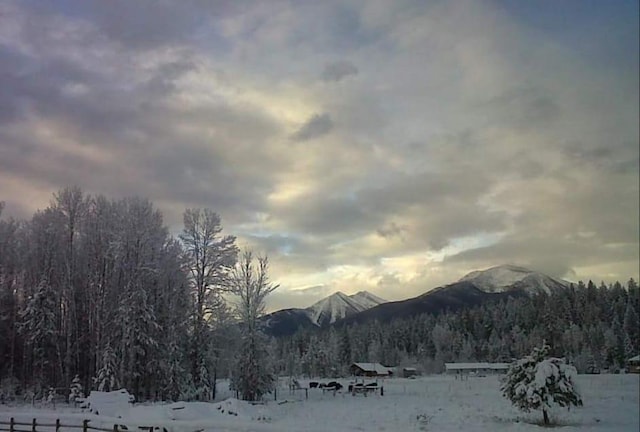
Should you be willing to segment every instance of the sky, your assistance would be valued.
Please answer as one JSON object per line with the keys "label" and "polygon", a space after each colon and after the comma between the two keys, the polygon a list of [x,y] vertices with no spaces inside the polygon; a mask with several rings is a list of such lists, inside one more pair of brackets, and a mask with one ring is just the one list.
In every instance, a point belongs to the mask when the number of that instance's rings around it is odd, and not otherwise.
{"label": "sky", "polygon": [[2,217],[26,218],[48,205],[54,192],[66,186],[79,186],[87,193],[117,198],[134,195],[152,199],[175,234],[180,232],[184,208],[211,208],[221,215],[225,233],[237,235],[239,245],[269,255],[272,279],[281,285],[269,301],[269,309],[304,307],[338,290],[351,294],[364,289],[388,300],[405,299],[458,279],[470,271],[507,263],[520,265],[568,280],[623,281],[639,275],[639,13],[637,0],[587,1],[421,1],[417,0],[325,1],[98,1],[70,0],[47,2],[25,0],[0,2],[0,201],[7,203]]}

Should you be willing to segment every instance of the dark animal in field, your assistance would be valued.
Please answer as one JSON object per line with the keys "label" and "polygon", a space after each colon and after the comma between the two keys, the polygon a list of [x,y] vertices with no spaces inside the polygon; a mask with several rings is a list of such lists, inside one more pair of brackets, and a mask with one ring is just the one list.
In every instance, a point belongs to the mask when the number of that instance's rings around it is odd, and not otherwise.
{"label": "dark animal in field", "polygon": [[352,392],[354,389],[363,387],[365,385],[362,383],[351,383],[350,385],[349,383],[348,390],[350,392]]}
{"label": "dark animal in field", "polygon": [[309,388],[318,388],[319,384],[318,382],[309,382]]}
{"label": "dark animal in field", "polygon": [[327,383],[326,387],[331,389],[338,390],[342,389],[344,387],[338,382],[334,381]]}

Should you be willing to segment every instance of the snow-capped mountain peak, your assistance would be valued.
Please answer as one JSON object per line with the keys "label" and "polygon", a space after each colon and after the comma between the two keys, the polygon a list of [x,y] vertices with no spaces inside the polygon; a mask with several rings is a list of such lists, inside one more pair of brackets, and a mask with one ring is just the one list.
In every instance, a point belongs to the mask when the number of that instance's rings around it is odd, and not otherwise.
{"label": "snow-capped mountain peak", "polygon": [[523,288],[527,293],[531,294],[543,291],[549,293],[555,289],[565,287],[569,284],[562,280],[555,279],[543,274],[522,267],[511,265],[502,265],[479,271],[474,271],[461,278],[459,282],[468,282],[472,283],[481,290],[488,293],[496,293],[508,291],[515,288]]}
{"label": "snow-capped mountain peak", "polygon": [[386,301],[366,291],[365,290],[349,296],[339,291],[317,302],[306,309],[312,322],[319,326],[331,324],[338,320],[359,312],[369,309]]}
{"label": "snow-capped mountain peak", "polygon": [[387,301],[367,291],[361,291],[357,293],[350,296],[349,297],[367,309],[378,305],[387,302]]}

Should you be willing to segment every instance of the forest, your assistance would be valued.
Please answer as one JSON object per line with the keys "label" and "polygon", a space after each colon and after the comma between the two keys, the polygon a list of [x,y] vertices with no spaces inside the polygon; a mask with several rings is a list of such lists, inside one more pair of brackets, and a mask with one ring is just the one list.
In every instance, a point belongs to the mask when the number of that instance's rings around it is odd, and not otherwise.
{"label": "forest", "polygon": [[389,366],[416,365],[425,373],[441,373],[445,361],[512,361],[546,340],[555,355],[568,358],[580,371],[621,368],[626,358],[639,352],[639,299],[637,282],[603,284],[579,283],[564,292],[492,303],[461,311],[343,327],[336,326],[324,331],[301,331],[288,338],[266,340],[255,324],[264,311],[264,298],[278,286],[269,282],[267,258],[239,252],[235,237],[223,234],[220,216],[208,209],[185,209],[183,231],[175,238],[164,223],[162,214],[149,200],[140,198],[110,199],[104,196],[89,196],[75,186],[55,192],[48,207],[35,213],[29,221],[3,217],[0,203],[0,390],[5,395],[43,396],[50,388],[68,389],[75,378],[86,390],[126,388],[140,400],[209,400],[215,398],[217,380],[226,378],[250,400],[260,397],[277,375],[344,376],[351,361],[377,361]]}

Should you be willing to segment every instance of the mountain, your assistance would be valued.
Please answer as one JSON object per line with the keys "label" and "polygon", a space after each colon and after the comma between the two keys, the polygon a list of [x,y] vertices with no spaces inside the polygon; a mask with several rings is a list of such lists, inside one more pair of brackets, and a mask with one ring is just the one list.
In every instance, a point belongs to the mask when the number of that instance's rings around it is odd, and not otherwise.
{"label": "mountain", "polygon": [[341,292],[337,292],[319,301],[306,309],[310,315],[312,322],[321,327],[331,324],[339,320],[379,305],[386,302],[386,301],[366,291],[362,291],[353,295],[348,296]]}
{"label": "mountain", "polygon": [[352,295],[347,295],[341,292],[337,292],[317,302],[305,309],[285,309],[271,313],[262,318],[262,327],[266,334],[274,336],[291,335],[301,328],[324,328],[338,321],[362,312],[386,302],[386,301],[366,291],[362,291]]}
{"label": "mountain", "polygon": [[401,301],[388,302],[338,321],[335,325],[347,325],[374,320],[385,322],[397,317],[405,317],[428,313],[434,314],[450,310],[455,310],[478,305],[484,302],[495,301],[511,297],[531,296],[541,292],[550,293],[554,291],[568,287],[569,283],[525,268],[509,265],[502,265],[485,270],[471,272],[458,281],[451,284],[436,288],[416,297]]}
{"label": "mountain", "polygon": [[521,267],[510,265],[502,265],[482,271],[474,271],[461,278],[460,282],[465,281],[471,283],[484,292],[489,293],[507,292],[518,288],[523,289],[528,295],[544,292],[549,294],[555,290],[570,286],[568,282],[552,278],[546,275]]}

